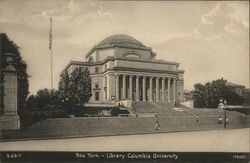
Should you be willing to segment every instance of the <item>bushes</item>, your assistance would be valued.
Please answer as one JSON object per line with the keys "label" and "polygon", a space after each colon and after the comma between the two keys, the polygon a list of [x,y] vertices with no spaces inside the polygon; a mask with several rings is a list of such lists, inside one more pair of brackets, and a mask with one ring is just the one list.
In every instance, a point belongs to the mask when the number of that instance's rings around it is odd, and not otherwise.
{"label": "bushes", "polygon": [[118,116],[120,114],[129,114],[129,111],[127,110],[122,110],[118,108],[117,109],[113,109],[111,112],[111,115],[114,116]]}
{"label": "bushes", "polygon": [[248,115],[250,115],[250,108],[227,108],[227,110],[231,111],[235,111]]}
{"label": "bushes", "polygon": [[230,105],[242,105],[243,103],[243,99],[236,93],[234,91],[231,87],[226,84],[228,82],[227,81],[223,79],[219,79],[214,81],[205,83],[204,85],[199,83],[195,84],[194,86],[195,90],[193,92],[192,90],[194,101],[194,107],[199,108],[217,108],[219,103],[219,100],[222,99],[226,99],[227,103]]}
{"label": "bushes", "polygon": [[23,111],[20,115],[20,116],[27,117],[38,117],[51,118],[55,118],[66,117],[67,113],[65,110],[59,109],[52,109],[54,110],[50,110],[36,111],[32,111],[26,110],[28,111]]}
{"label": "bushes", "polygon": [[32,108],[28,110],[25,110],[19,113],[21,122],[21,127],[24,128],[34,123],[44,120],[48,118],[62,118],[67,117],[67,112],[64,110],[63,110],[61,106],[55,105],[46,105],[40,110],[32,110]]}

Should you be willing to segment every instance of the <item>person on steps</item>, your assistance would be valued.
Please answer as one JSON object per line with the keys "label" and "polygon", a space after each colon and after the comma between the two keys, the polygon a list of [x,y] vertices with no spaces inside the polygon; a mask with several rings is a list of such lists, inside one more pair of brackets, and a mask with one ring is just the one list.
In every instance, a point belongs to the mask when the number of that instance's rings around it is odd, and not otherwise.
{"label": "person on steps", "polygon": [[157,114],[155,112],[154,117],[155,115],[155,121],[154,130],[160,130],[160,125]]}
{"label": "person on steps", "polygon": [[196,117],[196,122],[199,122],[199,114],[197,112]]}

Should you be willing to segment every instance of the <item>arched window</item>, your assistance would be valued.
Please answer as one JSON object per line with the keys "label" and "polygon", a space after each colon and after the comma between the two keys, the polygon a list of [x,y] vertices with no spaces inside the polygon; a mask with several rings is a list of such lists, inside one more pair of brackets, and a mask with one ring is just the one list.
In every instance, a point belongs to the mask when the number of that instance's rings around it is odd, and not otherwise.
{"label": "arched window", "polygon": [[135,58],[140,58],[141,56],[140,55],[135,52],[137,51],[132,50],[128,50],[130,51],[127,51],[124,53],[123,54],[124,57]]}
{"label": "arched window", "polygon": [[126,57],[137,58],[141,57],[140,56],[136,54],[127,54]]}

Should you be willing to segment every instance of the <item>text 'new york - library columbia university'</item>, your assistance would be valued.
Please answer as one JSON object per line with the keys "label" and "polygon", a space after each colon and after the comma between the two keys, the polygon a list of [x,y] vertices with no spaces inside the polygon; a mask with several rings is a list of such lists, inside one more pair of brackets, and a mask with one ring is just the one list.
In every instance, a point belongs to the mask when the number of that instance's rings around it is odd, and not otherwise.
{"label": "text 'new york - library columbia university'", "polygon": [[129,35],[116,34],[108,37],[93,47],[85,56],[86,61],[83,62],[79,61],[72,61],[65,67],[64,71],[68,71],[68,74],[72,73],[75,68],[80,67],[87,67],[89,70],[92,83],[92,96],[90,99],[89,103],[108,103],[114,101],[125,100],[154,102],[175,103],[183,100],[183,88],[184,82],[183,78],[184,70],[178,70],[179,63],[160,60],[156,59],[156,53],[149,47],[147,47]]}

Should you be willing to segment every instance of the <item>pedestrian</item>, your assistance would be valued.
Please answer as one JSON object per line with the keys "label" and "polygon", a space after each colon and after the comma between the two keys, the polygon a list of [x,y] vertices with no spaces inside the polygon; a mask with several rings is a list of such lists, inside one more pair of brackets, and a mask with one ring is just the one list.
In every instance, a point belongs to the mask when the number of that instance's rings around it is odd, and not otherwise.
{"label": "pedestrian", "polygon": [[196,122],[199,122],[199,114],[197,112],[196,117]]}
{"label": "pedestrian", "polygon": [[230,123],[229,122],[228,116],[226,119],[226,124]]}
{"label": "pedestrian", "polygon": [[160,130],[160,125],[157,114],[155,112],[154,116],[155,114],[155,121],[154,130]]}
{"label": "pedestrian", "polygon": [[218,118],[218,123],[221,124],[222,122],[222,117],[220,115]]}

